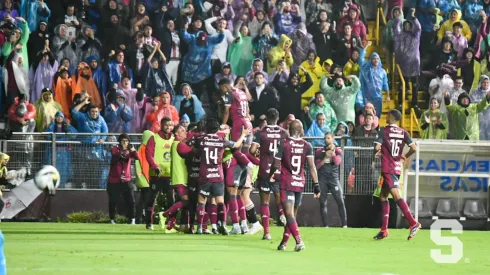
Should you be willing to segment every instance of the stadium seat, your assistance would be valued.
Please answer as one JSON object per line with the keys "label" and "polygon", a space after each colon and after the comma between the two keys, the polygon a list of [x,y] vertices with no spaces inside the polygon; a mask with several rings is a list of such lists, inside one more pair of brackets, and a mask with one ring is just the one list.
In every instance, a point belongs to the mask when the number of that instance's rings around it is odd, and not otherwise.
{"label": "stadium seat", "polygon": [[463,212],[464,216],[469,219],[485,219],[487,218],[487,214],[484,205],[482,201],[477,199],[469,199],[467,200],[466,200]]}
{"label": "stadium seat", "polygon": [[456,202],[454,199],[440,199],[438,202],[436,210],[436,215],[440,218],[446,218],[450,219],[455,218],[460,218],[460,216]]}
{"label": "stadium seat", "polygon": [[[432,217],[432,213],[429,208],[427,200],[423,198],[419,198],[418,203],[418,212],[419,210],[418,216],[421,218],[430,218]],[[415,198],[411,198],[409,204],[410,208],[410,212],[413,214],[415,214]]]}

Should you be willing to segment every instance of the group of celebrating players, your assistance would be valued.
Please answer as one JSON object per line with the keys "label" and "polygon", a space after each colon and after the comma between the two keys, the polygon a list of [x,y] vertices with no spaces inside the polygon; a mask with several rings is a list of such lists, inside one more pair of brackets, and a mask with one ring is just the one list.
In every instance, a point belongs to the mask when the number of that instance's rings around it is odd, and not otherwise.
{"label": "group of celebrating players", "polygon": [[[313,183],[314,197],[319,199],[321,190],[317,172],[323,165],[338,165],[341,151],[332,144],[333,134],[326,134],[327,147],[319,150],[322,154],[316,161],[312,145],[303,139],[303,125],[298,119],[289,123],[289,132],[277,125],[279,114],[276,109],[269,109],[266,114],[266,125],[252,136],[247,94],[243,91],[233,87],[231,81],[225,78],[219,82],[219,89],[225,109],[222,123],[212,118],[198,122],[196,128],[188,131],[181,125],[174,127],[170,118],[162,118],[161,131],[150,136],[145,149],[146,159],[150,167],[150,174],[147,213],[153,213],[155,198],[159,192],[167,195],[167,202],[172,202],[160,216],[160,224],[167,230],[173,230],[176,222],[177,214],[181,210],[181,229],[191,233],[204,234],[254,234],[264,229],[263,240],[270,240],[269,220],[270,216],[269,205],[271,191],[275,196],[284,230],[278,250],[284,250],[291,234],[296,242],[295,251],[305,250],[295,218],[302,199],[305,183],[305,167],[308,167]],[[407,132],[396,125],[402,115],[394,109],[388,116],[389,126],[382,130],[376,142],[376,155],[382,157],[382,175],[383,227],[374,239],[381,239],[388,236],[387,226],[389,213],[388,195],[392,194],[410,223],[410,240],[420,228],[420,224],[414,220],[406,204],[397,191],[399,177],[403,160],[413,154],[415,149]],[[252,187],[252,170],[255,164],[259,166],[257,185],[260,192],[262,225],[257,221],[254,205],[250,198]],[[153,215],[146,215],[147,229],[153,229]],[[232,229],[228,232],[226,225],[228,211],[232,222]],[[404,157],[402,152],[405,144],[410,145],[410,150]],[[173,189],[180,199],[173,204]],[[208,219],[211,219],[212,231],[207,230]],[[231,129],[225,124],[231,116],[232,125]],[[247,220],[252,224],[248,229]],[[329,190],[323,188],[322,193]]]}

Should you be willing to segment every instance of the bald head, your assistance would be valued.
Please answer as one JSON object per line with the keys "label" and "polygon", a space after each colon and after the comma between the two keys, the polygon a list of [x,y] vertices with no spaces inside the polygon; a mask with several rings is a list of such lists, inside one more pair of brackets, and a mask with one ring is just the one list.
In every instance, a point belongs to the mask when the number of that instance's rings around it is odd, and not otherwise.
{"label": "bald head", "polygon": [[302,134],[303,130],[303,126],[301,121],[297,120],[293,120],[292,122],[291,120],[289,127],[289,131],[291,136],[299,136]]}

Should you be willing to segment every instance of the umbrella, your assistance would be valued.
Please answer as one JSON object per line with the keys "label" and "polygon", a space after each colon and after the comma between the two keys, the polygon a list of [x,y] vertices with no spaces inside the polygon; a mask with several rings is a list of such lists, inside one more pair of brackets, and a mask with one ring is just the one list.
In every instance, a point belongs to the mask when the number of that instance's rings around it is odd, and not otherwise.
{"label": "umbrella", "polygon": [[35,184],[33,180],[29,180],[25,182],[14,188],[10,192],[4,193],[3,199],[5,203],[5,207],[0,214],[0,219],[11,219],[19,213],[28,207],[42,192]]}

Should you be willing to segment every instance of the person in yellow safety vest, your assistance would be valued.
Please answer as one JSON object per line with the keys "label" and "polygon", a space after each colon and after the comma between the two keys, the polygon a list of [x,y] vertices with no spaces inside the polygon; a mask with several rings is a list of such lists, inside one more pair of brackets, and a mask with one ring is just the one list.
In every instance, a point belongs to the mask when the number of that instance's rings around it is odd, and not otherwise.
{"label": "person in yellow safety vest", "polygon": [[175,224],[178,211],[181,210],[180,231],[187,232],[189,227],[189,199],[187,186],[188,182],[188,173],[185,156],[186,156],[192,152],[192,147],[186,144],[187,132],[183,125],[177,125],[173,131],[175,138],[171,148],[171,156],[172,160],[171,165],[171,174],[173,191],[174,190],[180,199],[164,212],[160,214],[160,223],[161,227],[165,227],[165,232],[171,231]]}
{"label": "person in yellow safety vest", "polygon": [[136,206],[136,220],[137,224],[141,223],[144,220],[141,216],[144,210],[144,216],[150,215],[152,213],[146,213],[146,206],[148,202],[150,193],[150,188],[149,184],[150,176],[150,168],[147,160],[146,159],[146,146],[150,137],[153,137],[154,133],[148,130],[143,132],[141,145],[140,146],[138,152],[140,159],[135,161],[136,181],[136,185],[140,190],[140,195],[139,200]]}
{"label": "person in yellow safety vest", "polygon": [[174,140],[174,137],[172,133],[173,127],[173,123],[170,117],[164,117],[161,121],[161,130],[150,137],[146,145],[145,153],[150,169],[150,179],[149,183],[150,187],[150,192],[149,199],[146,206],[146,228],[153,231],[153,218],[155,198],[160,191],[166,195],[166,209],[168,209],[174,204],[173,192],[170,181],[171,173],[171,147]]}
{"label": "person in yellow safety vest", "polygon": [[4,188],[4,184],[8,183],[7,182],[7,171],[8,173],[7,167],[6,167],[10,159],[10,156],[4,153],[0,153],[0,213],[1,213],[5,205],[5,204],[2,199],[2,193],[1,189]]}

